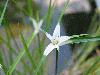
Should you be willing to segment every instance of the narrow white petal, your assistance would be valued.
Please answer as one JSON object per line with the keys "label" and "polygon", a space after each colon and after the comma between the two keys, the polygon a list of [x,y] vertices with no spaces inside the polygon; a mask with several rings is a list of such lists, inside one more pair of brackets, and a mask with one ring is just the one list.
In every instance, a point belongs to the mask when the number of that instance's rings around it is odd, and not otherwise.
{"label": "narrow white petal", "polygon": [[35,19],[33,18],[31,18],[34,28],[37,29],[38,26],[36,25],[38,25]]}
{"label": "narrow white petal", "polygon": [[59,53],[59,45],[57,48],[57,49]]}
{"label": "narrow white petal", "polygon": [[60,37],[60,24],[58,23],[55,28],[53,35],[53,37]]}
{"label": "narrow white petal", "polygon": [[70,37],[68,36],[61,36],[59,39],[60,43],[59,41],[61,47],[62,44],[63,46],[63,42],[64,42],[70,39]]}
{"label": "narrow white petal", "polygon": [[0,63],[0,69],[2,69],[2,65]]}
{"label": "narrow white petal", "polygon": [[39,28],[40,29],[43,23],[43,20],[40,20],[39,24],[38,22]]}
{"label": "narrow white petal", "polygon": [[52,36],[46,32],[47,39],[48,37],[51,41],[52,40]]}
{"label": "narrow white petal", "polygon": [[47,56],[55,47],[51,42],[46,48],[43,54],[43,55]]}

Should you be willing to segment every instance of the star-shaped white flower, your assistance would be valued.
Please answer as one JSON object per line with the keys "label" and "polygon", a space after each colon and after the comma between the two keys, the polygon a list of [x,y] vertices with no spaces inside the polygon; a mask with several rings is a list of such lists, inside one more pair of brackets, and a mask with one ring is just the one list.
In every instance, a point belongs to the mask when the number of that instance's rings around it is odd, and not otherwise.
{"label": "star-shaped white flower", "polygon": [[0,69],[2,69],[2,65],[0,63]]}
{"label": "star-shaped white flower", "polygon": [[34,32],[36,35],[39,31],[40,29],[41,31],[41,27],[43,23],[43,20],[40,20],[38,23],[35,19],[31,18],[29,19],[31,19],[35,30]]}
{"label": "star-shaped white flower", "polygon": [[46,48],[43,55],[47,56],[53,49],[57,48],[58,52],[59,50],[59,46],[61,46],[65,44],[63,43],[71,38],[68,36],[60,36],[60,24],[58,23],[54,31],[53,36],[52,36],[46,32],[46,36],[51,40],[51,42]]}

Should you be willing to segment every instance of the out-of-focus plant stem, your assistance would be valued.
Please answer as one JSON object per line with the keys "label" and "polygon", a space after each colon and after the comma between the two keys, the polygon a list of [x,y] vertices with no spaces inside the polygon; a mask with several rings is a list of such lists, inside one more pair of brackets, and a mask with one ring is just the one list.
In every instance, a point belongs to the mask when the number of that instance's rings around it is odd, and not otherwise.
{"label": "out-of-focus plant stem", "polygon": [[37,67],[33,73],[35,75],[37,75],[38,72],[45,61],[46,57],[46,56],[43,55],[41,58],[41,59]]}
{"label": "out-of-focus plant stem", "polygon": [[[23,48],[17,57],[15,61],[10,67],[8,71],[8,75],[11,75],[13,71],[16,67],[16,66],[19,62],[22,57],[25,53],[25,52],[24,48]],[[35,36],[35,34],[33,32],[27,41],[27,47],[29,47],[29,45],[30,45],[32,41]]]}
{"label": "out-of-focus plant stem", "polygon": [[60,14],[58,22],[60,22],[63,16],[65,11],[68,7],[70,0],[66,0],[66,1],[62,10],[61,14]]}
{"label": "out-of-focus plant stem", "polygon": [[0,26],[1,24],[5,13],[8,3],[9,0],[7,0],[2,13],[0,19]]}
{"label": "out-of-focus plant stem", "polygon": [[32,68],[35,68],[36,67],[35,63],[33,59],[27,46],[23,35],[20,31],[20,37],[22,42],[27,55],[28,58],[29,56],[29,59],[32,65]]}
{"label": "out-of-focus plant stem", "polygon": [[33,9],[32,2],[33,4],[32,0],[27,0],[27,8],[29,16],[33,17]]}

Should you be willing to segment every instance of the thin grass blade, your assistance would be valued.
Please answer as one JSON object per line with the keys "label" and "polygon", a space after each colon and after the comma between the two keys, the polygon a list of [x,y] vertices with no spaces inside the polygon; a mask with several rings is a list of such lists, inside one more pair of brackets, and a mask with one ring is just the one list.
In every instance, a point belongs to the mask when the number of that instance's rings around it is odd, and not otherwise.
{"label": "thin grass blade", "polygon": [[29,59],[32,65],[32,68],[35,68],[36,66],[34,60],[33,60],[31,55],[27,46],[24,38],[22,33],[20,33],[20,37],[24,47],[24,49],[26,52],[27,56]]}
{"label": "thin grass blade", "polygon": [[6,9],[8,4],[8,2],[9,0],[7,0],[4,8],[0,18],[0,27],[2,22]]}
{"label": "thin grass blade", "polygon": [[[8,75],[11,75],[14,70],[16,67],[16,66],[19,62],[22,57],[25,53],[24,47],[20,52],[19,54],[12,65],[10,67],[8,71]],[[35,34],[33,32],[27,41],[27,47],[29,47],[29,45],[30,45],[32,41],[35,36]]]}
{"label": "thin grass blade", "polygon": [[43,64],[46,58],[46,56],[42,56],[42,57],[38,65],[33,74],[36,75],[37,75],[37,74],[39,70]]}

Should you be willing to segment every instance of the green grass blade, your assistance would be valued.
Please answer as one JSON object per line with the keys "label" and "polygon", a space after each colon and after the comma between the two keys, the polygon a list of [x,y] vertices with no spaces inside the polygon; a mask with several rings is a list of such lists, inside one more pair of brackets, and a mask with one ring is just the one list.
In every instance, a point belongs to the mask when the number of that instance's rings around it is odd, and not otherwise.
{"label": "green grass blade", "polygon": [[29,15],[29,16],[33,17],[33,13],[32,2],[33,4],[32,0],[26,0],[27,2],[27,8]]}
{"label": "green grass blade", "polygon": [[7,70],[7,67],[6,67],[3,59],[3,55],[1,49],[0,50],[0,63],[2,66],[2,68],[5,74],[6,74]]}
{"label": "green grass blade", "polygon": [[[16,46],[18,51],[20,50],[20,49],[16,41],[12,32],[13,32],[10,26],[8,24],[7,28],[9,31],[10,36],[11,35],[13,41]],[[7,33],[7,32],[6,31],[6,33]]]}
{"label": "green grass blade", "polygon": [[31,63],[32,64],[32,68],[35,68],[36,66],[34,60],[33,60],[31,55],[27,46],[24,38],[22,33],[20,33],[20,37],[24,47],[24,49],[26,52],[27,56],[28,56]]}
{"label": "green grass blade", "polygon": [[44,62],[46,58],[46,56],[42,56],[42,57],[36,69],[33,74],[36,75],[37,75],[38,72]]}
{"label": "green grass blade", "polygon": [[14,63],[13,62],[13,66],[12,64],[8,71],[8,75],[12,75],[12,73],[18,63],[24,54],[26,52],[22,50],[21,51],[17,57]]}
{"label": "green grass blade", "polygon": [[0,26],[1,24],[5,13],[8,3],[9,0],[7,0],[4,8],[0,18]]}
{"label": "green grass blade", "polygon": [[[88,75],[94,72],[96,68],[99,68],[100,66],[99,62],[100,64],[100,57],[98,57],[94,62],[92,66],[84,73],[84,75]],[[98,66],[98,64],[99,64],[99,65]]]}
{"label": "green grass blade", "polygon": [[[89,41],[96,41],[94,42],[90,42],[86,41],[89,42],[85,44],[82,48],[83,51],[81,53],[78,60],[80,64],[81,63],[85,62],[85,60],[88,56],[94,49],[93,48],[97,46],[97,41],[99,43],[100,38],[99,40],[100,36],[100,25],[97,30],[94,32],[95,33],[92,35],[96,37],[92,37]],[[87,36],[90,37],[92,36]],[[93,39],[95,40],[92,40]]]}
{"label": "green grass blade", "polygon": [[28,15],[28,12],[24,9],[19,8],[17,4],[17,0],[15,1],[16,0],[11,0],[14,6],[15,10],[17,10],[26,15]]}
{"label": "green grass blade", "polygon": [[[22,57],[25,53],[25,52],[24,48],[23,48],[17,57],[14,62],[10,67],[8,71],[8,75],[11,75],[14,70],[16,67],[16,66]],[[27,47],[29,47],[29,45],[30,45],[32,41],[35,36],[35,34],[33,32],[27,41]]]}
{"label": "green grass blade", "polygon": [[[2,39],[4,43],[4,45],[5,43],[9,50],[10,49],[14,51],[12,52],[16,55],[18,54],[16,53],[14,48],[12,48],[9,44],[8,46],[9,43],[5,41],[1,36],[0,39]],[[28,66],[29,65],[25,65],[25,60],[24,62],[25,59],[21,61],[24,66],[24,68],[26,68],[28,72],[30,70]],[[3,69],[5,73],[6,74],[7,74],[7,70],[8,70],[4,63],[2,63],[3,65]]]}
{"label": "green grass blade", "polygon": [[0,36],[0,40],[2,40],[2,42],[6,45],[8,49],[11,49],[17,56],[17,52],[14,51],[16,50],[12,48],[9,44],[9,42],[8,42]]}
{"label": "green grass blade", "polygon": [[78,43],[85,42],[89,42],[96,41],[100,41],[100,36],[90,37],[92,36],[80,36],[78,37],[74,37],[64,43],[69,44]]}
{"label": "green grass blade", "polygon": [[54,8],[53,8],[51,4],[51,0],[50,0],[48,9],[46,15],[44,17],[45,21],[46,19],[45,31],[48,31],[50,27],[50,22],[52,17],[53,11]]}
{"label": "green grass blade", "polygon": [[9,26],[5,27],[7,26],[4,27],[5,31],[7,44],[6,45],[8,48],[9,59],[8,64],[10,64],[10,66],[13,62],[13,49],[11,47],[11,40],[9,32],[10,30],[8,32],[7,28],[9,28]]}
{"label": "green grass blade", "polygon": [[59,22],[60,22],[63,16],[65,11],[67,8],[70,1],[71,0],[66,0],[66,3],[65,3],[61,13],[59,17],[58,23]]}

